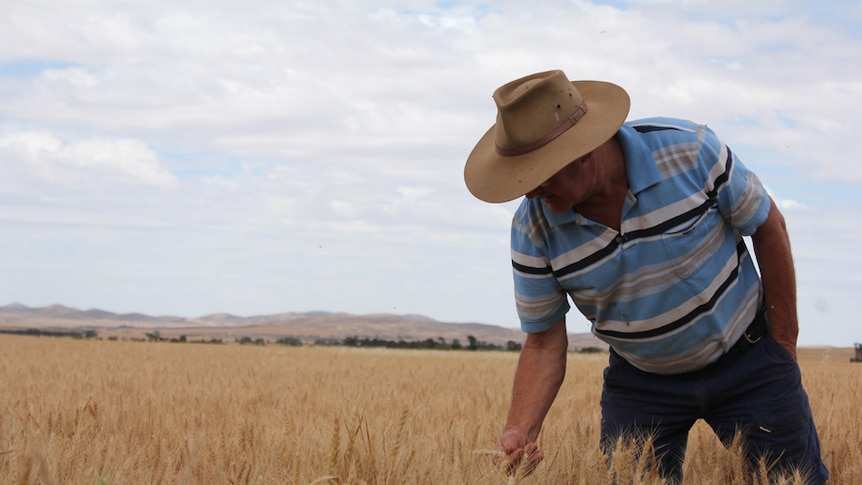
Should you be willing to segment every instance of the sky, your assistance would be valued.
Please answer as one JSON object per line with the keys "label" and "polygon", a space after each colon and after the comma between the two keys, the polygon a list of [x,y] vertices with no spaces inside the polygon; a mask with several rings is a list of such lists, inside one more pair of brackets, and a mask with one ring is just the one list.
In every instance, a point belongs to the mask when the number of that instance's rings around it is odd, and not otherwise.
{"label": "sky", "polygon": [[[60,303],[75,308],[193,317],[222,312],[243,316],[312,311],[415,314],[447,322],[478,322],[516,328],[508,238],[512,214],[518,202],[487,204],[472,197],[463,184],[463,164],[479,137],[495,122],[494,89],[532,72],[561,68],[570,78],[610,81],[625,87],[633,100],[629,119],[657,116],[685,118],[709,125],[760,178],[786,216],[797,269],[801,345],[847,346],[862,341],[862,228],[859,223],[862,212],[862,120],[862,3],[858,0],[720,0],[350,1],[214,0],[2,0],[0,28],[0,305],[16,302],[33,307]],[[589,332],[589,323],[572,310],[568,331]]]}

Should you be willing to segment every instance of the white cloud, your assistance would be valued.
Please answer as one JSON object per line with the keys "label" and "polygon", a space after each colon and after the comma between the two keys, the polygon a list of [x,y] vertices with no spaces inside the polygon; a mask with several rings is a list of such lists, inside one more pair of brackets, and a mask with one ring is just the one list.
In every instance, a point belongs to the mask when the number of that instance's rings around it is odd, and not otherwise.
{"label": "white cloud", "polygon": [[7,173],[23,176],[31,175],[38,179],[61,185],[96,185],[100,183],[126,183],[130,182],[163,187],[175,187],[177,179],[161,166],[157,154],[140,141],[131,139],[105,139],[93,138],[64,142],[50,134],[38,132],[16,132],[0,136],[1,164],[6,166]]}

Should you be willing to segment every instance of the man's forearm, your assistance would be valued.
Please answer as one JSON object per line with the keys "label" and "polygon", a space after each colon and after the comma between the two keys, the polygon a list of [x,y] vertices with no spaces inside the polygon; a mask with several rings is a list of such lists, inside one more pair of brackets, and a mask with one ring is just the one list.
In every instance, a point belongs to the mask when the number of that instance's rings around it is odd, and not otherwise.
{"label": "man's forearm", "polygon": [[535,441],[538,435],[545,417],[556,396],[565,375],[568,340],[564,321],[560,321],[544,334],[528,335],[520,356],[513,387],[512,402],[504,432],[513,431],[523,432],[531,443]]}
{"label": "man's forearm", "polygon": [[783,217],[773,203],[767,220],[752,237],[763,284],[765,301],[771,336],[780,343],[795,357],[798,328],[796,288],[796,279],[789,239]]}

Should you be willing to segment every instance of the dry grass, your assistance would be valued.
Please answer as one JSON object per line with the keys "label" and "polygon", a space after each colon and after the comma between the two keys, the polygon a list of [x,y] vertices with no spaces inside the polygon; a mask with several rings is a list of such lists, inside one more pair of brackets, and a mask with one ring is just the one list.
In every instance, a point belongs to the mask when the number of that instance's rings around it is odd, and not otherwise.
{"label": "dry grass", "polygon": [[[302,484],[501,483],[660,484],[648,471],[649,456],[632,447],[617,450],[609,469],[598,450],[599,396],[606,355],[571,355],[568,376],[539,440],[547,458],[533,476],[507,478],[491,465],[490,455],[506,414],[516,353],[392,351],[331,348],[246,347],[0,336],[0,479],[1,483],[86,484],[220,483]],[[832,472],[831,484],[857,484],[862,476],[862,418],[859,411],[862,365],[820,353],[803,357],[803,370],[821,435],[825,459]],[[703,425],[692,431],[685,475],[698,484],[744,483],[740,454],[725,450]]]}

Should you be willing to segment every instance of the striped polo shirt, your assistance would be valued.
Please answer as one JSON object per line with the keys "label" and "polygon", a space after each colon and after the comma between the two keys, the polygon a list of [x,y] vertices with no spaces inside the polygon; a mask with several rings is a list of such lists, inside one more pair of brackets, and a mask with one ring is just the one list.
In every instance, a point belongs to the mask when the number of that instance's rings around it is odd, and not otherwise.
{"label": "striped polo shirt", "polygon": [[570,310],[568,296],[592,325],[592,332],[635,366],[652,373],[671,374],[697,370],[718,359],[741,335],[753,319],[763,298],[760,280],[742,237],[750,235],[766,220],[770,207],[769,197],[754,173],[749,171],[708,127],[677,119],[653,118],[625,123],[617,134],[624,154],[629,188],[622,210],[620,232],[590,220],[574,211],[554,213],[539,199],[524,198],[512,221],[511,248],[516,304],[523,331],[530,333],[547,330]]}

